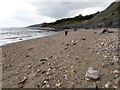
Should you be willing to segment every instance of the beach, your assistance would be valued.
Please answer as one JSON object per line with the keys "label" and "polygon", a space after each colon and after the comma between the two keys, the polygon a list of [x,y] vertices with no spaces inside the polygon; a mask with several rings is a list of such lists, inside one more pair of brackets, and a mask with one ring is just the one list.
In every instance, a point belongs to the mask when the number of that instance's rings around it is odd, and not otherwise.
{"label": "beach", "polygon": [[[33,39],[19,42],[6,45],[1,47],[2,49],[2,87],[5,88],[86,88],[94,85],[94,87],[103,88],[118,88],[118,83],[120,80],[119,76],[119,72],[120,68],[118,67],[119,62],[118,57],[118,29],[111,28],[110,30],[114,32],[112,33],[106,33],[100,34],[102,30],[102,29],[98,30],[96,29],[94,30],[90,29],[86,30],[84,29],[80,29],[76,31],[70,30],[66,36],[65,37],[64,32],[63,32],[49,36]],[[92,67],[99,71],[99,78],[94,80],[87,80],[86,77],[86,71],[87,73],[89,67]]]}

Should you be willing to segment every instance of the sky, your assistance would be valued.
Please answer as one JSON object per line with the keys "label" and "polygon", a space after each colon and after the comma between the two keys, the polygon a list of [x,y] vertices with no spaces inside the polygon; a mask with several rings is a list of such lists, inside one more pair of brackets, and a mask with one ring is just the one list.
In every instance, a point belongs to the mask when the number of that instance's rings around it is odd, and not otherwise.
{"label": "sky", "polygon": [[76,16],[80,14],[84,15],[83,16],[95,13],[98,11],[101,11],[107,8],[111,3],[115,1],[116,0],[0,0],[0,27],[23,27],[31,25],[38,24],[45,22],[53,22],[59,19],[72,17]]}

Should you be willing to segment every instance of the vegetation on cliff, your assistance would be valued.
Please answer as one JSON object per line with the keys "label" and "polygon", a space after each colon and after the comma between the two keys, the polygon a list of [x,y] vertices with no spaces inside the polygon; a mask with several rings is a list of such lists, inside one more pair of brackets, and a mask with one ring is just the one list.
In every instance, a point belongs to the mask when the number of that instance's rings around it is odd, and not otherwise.
{"label": "vegetation on cliff", "polygon": [[39,24],[28,26],[31,27],[38,27],[42,28],[40,27],[49,28],[47,27],[52,28],[58,29],[73,28],[115,28],[120,27],[120,16],[119,18],[120,11],[119,13],[120,9],[120,1],[118,2],[114,2],[108,7],[103,11],[101,12],[99,12],[92,14],[84,16],[81,15],[81,14],[72,18],[64,18],[60,20],[54,21],[56,22],[46,23]]}

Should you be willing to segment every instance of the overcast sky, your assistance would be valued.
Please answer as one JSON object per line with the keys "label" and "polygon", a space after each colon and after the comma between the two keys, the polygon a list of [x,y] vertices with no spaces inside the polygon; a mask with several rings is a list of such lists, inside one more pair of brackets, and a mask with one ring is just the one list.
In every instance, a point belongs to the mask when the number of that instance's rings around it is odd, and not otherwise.
{"label": "overcast sky", "polygon": [[45,22],[52,22],[58,19],[69,17],[73,17],[80,14],[85,15],[93,14],[94,13],[98,11],[101,11],[108,7],[111,3],[115,1],[116,0],[0,0],[0,27],[17,27],[26,26],[34,24],[37,24]]}

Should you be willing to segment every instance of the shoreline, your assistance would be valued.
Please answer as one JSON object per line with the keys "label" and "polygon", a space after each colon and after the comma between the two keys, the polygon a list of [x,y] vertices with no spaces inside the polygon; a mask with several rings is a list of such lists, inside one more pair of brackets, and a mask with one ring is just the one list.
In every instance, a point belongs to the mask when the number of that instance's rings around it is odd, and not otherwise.
{"label": "shoreline", "polygon": [[58,33],[46,36],[33,38],[21,41],[10,43],[6,44],[2,46],[0,46],[1,49],[2,47],[11,45],[24,43],[37,41],[43,39],[54,37],[55,37],[60,34],[63,33],[64,36],[64,32],[60,32]]}
{"label": "shoreline", "polygon": [[[3,46],[7,44],[20,42],[23,41],[32,39],[39,38],[52,35],[59,33],[60,32],[50,31],[49,32],[47,31],[42,30],[38,31],[40,30],[30,30],[30,28],[26,30],[23,29],[25,28],[19,28],[25,32],[23,33],[21,33],[20,30],[17,32],[13,29],[15,28],[12,29],[16,32],[15,33],[12,31],[11,30],[12,34],[9,34],[9,30],[8,32],[7,30],[8,33],[6,35],[4,33],[2,37],[1,35],[0,46]],[[32,35],[32,31],[34,32]],[[6,37],[7,35],[10,37]],[[18,27],[17,29],[19,29]],[[15,36],[12,36],[13,35]],[[5,39],[4,37],[5,36]]]}
{"label": "shoreline", "polygon": [[[2,59],[3,83],[3,88],[21,88],[19,87],[26,88],[85,88],[94,83],[96,84],[98,88],[103,88],[106,84],[106,83],[110,81],[111,85],[111,87],[109,88],[118,87],[116,81],[118,78],[116,74],[115,70],[119,69],[117,62],[116,63],[117,57],[117,45],[118,41],[117,34],[117,29],[110,29],[116,31],[113,33],[105,33],[100,35],[101,31],[95,30],[85,30],[69,31],[67,36],[64,35],[64,32],[49,36],[25,41],[19,42],[12,44],[6,45],[2,47]],[[99,79],[95,81],[86,81],[85,79],[85,75],[89,67],[93,67],[100,71],[100,79]]]}

